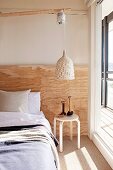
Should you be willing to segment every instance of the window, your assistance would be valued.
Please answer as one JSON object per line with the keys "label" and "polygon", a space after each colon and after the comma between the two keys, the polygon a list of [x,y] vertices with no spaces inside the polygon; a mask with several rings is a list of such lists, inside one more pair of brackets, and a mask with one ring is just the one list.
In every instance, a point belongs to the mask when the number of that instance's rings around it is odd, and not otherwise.
{"label": "window", "polygon": [[102,24],[102,59],[101,76],[101,104],[104,108],[105,107],[109,108],[113,110],[113,12],[111,13],[103,19]]}

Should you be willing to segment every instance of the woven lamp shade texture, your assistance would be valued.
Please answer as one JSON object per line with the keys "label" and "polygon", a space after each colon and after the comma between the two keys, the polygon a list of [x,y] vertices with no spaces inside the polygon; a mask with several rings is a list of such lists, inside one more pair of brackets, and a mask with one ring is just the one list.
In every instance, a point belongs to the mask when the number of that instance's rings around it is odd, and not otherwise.
{"label": "woven lamp shade texture", "polygon": [[65,51],[63,51],[63,56],[57,61],[55,73],[56,74],[56,78],[59,80],[71,80],[75,79],[74,71],[74,67],[73,62],[71,59],[72,58],[70,58],[65,55]]}

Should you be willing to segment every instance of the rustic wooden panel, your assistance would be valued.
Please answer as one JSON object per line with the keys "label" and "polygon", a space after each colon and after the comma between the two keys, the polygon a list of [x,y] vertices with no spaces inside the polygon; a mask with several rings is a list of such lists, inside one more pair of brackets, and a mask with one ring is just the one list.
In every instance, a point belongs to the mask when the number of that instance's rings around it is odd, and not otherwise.
{"label": "rustic wooden panel", "polygon": [[[68,110],[68,96],[72,95],[71,103],[71,107],[74,112],[80,116],[81,124],[81,134],[87,134],[87,123],[88,101],[88,67],[86,66],[75,66],[75,80],[68,81],[64,80],[56,80],[55,77],[55,66],[53,65],[25,65],[21,66],[0,66],[0,89],[10,91],[32,89],[32,91],[40,91],[41,93],[41,110],[43,111],[53,127],[53,120],[54,116],[60,113],[61,113],[61,100],[66,100],[66,113]],[[67,134],[68,134],[69,129],[67,124],[64,129],[66,135]]]}
{"label": "rustic wooden panel", "polygon": [[[61,9],[39,9],[35,10],[31,9],[32,10],[28,9],[30,10],[23,10],[11,11],[11,8],[10,10],[6,12],[7,11],[3,12],[4,11],[0,12],[0,17],[5,17],[20,16],[34,15],[43,14],[56,14],[60,11],[63,10]],[[65,14],[74,15],[85,15],[87,14],[87,10],[79,10],[68,8],[64,8],[62,9],[64,10]]]}

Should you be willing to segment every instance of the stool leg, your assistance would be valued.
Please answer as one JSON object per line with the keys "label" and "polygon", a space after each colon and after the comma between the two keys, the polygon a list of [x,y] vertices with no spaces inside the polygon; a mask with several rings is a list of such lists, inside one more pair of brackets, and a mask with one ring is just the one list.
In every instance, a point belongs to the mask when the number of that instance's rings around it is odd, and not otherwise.
{"label": "stool leg", "polygon": [[71,120],[70,125],[70,139],[72,142],[73,136],[73,122]]}
{"label": "stool leg", "polygon": [[59,151],[62,152],[63,150],[63,122],[60,122],[59,135]]}
{"label": "stool leg", "polygon": [[77,127],[78,139],[78,150],[80,147],[80,121],[78,119],[77,123]]}

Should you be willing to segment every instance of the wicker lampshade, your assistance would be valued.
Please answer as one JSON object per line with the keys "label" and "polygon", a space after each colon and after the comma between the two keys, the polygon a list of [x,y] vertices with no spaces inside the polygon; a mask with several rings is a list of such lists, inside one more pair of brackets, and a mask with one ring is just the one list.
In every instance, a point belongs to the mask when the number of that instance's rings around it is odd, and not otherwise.
{"label": "wicker lampshade", "polygon": [[71,58],[67,57],[64,49],[63,54],[63,56],[57,61],[55,73],[56,74],[56,78],[60,80],[71,80],[75,79],[74,72],[74,66],[72,61]]}

